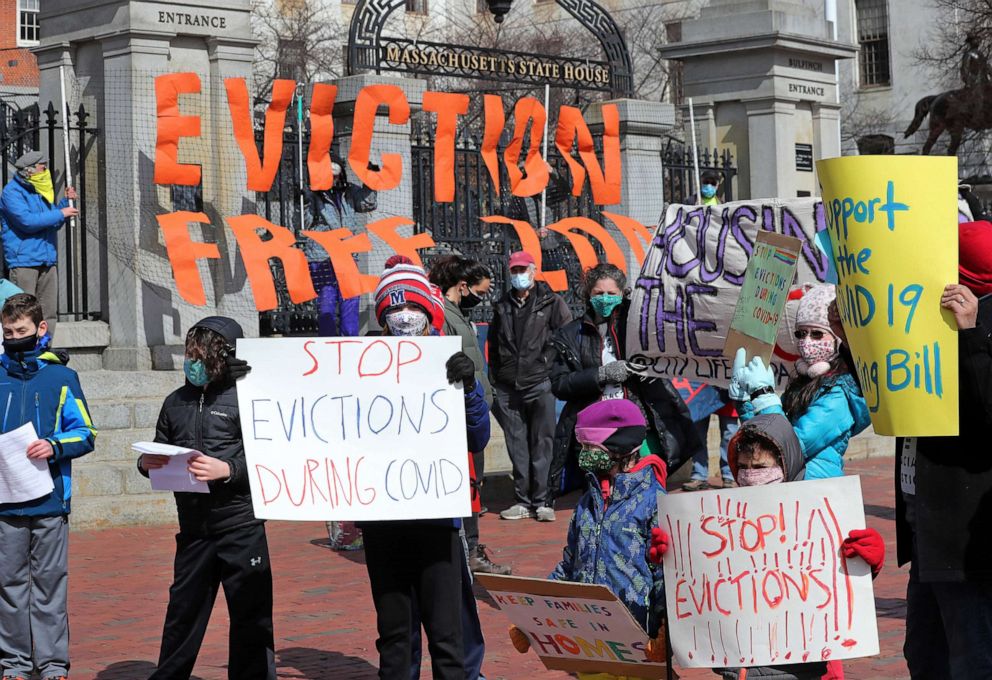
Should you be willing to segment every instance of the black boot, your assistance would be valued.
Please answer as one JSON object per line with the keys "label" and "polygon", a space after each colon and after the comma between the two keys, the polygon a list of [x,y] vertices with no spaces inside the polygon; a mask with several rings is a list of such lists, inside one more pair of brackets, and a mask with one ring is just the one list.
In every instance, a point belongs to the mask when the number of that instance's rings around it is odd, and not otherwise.
{"label": "black boot", "polygon": [[487,554],[486,548],[484,544],[478,544],[475,549],[471,554],[469,561],[469,568],[474,573],[486,573],[500,575],[511,575],[512,571],[512,567],[497,564],[491,561]]}

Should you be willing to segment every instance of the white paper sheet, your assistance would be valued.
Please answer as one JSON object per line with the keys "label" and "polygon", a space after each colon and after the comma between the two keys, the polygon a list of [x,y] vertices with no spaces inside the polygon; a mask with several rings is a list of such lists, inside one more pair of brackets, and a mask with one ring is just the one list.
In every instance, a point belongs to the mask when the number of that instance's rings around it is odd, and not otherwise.
{"label": "white paper sheet", "polygon": [[48,495],[55,488],[47,460],[37,460],[29,459],[26,454],[28,445],[38,439],[34,426],[29,422],[10,432],[0,435],[0,503],[17,503],[29,501]]}
{"label": "white paper sheet", "polygon": [[206,482],[198,481],[187,469],[190,458],[195,455],[201,455],[198,451],[186,448],[155,442],[138,442],[131,445],[133,450],[142,454],[162,455],[171,457],[169,462],[165,467],[149,470],[149,476],[153,490],[189,492],[196,493],[209,493],[209,488]]}

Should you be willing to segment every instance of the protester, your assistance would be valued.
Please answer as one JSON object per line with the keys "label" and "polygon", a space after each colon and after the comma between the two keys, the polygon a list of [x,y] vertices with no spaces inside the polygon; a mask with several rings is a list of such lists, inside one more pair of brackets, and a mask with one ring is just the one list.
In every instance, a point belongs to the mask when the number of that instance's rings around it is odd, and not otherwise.
{"label": "protester", "polygon": [[37,297],[42,307],[50,338],[54,338],[57,315],[58,297],[57,260],[57,233],[68,219],[78,215],[78,209],[69,206],[69,201],[77,198],[74,187],[66,187],[64,199],[56,203],[54,189],[46,155],[38,151],[30,151],[20,156],[14,163],[17,172],[0,193],[0,236],[11,281],[22,290]]}
{"label": "protester", "polygon": [[713,170],[707,170],[702,173],[700,181],[700,187],[701,205],[706,206],[718,205],[722,199],[719,193],[720,183],[720,174]]}
{"label": "protester", "polygon": [[[0,313],[3,331],[3,354],[0,358],[0,403],[6,404],[2,427],[5,434],[27,424],[33,425],[36,439],[29,444],[24,454],[31,460],[46,461],[54,488],[49,494],[24,501],[0,504],[0,670],[5,679],[65,680],[69,671],[69,623],[67,609],[68,575],[68,522],[72,492],[71,461],[92,451],[96,434],[76,372],[64,366],[49,350],[51,340],[41,304],[33,295],[22,293],[8,297]],[[34,391],[34,399],[26,398],[26,390]]]}
{"label": "protester", "polygon": [[[332,264],[326,251],[312,239],[306,237],[303,241],[303,250],[307,257],[312,281],[317,295],[316,303],[319,336],[359,336],[359,310],[360,296],[344,298]],[[348,182],[340,157],[332,156],[333,185],[330,189],[308,193],[310,200],[310,221],[309,230],[321,232],[344,228],[354,232],[359,225],[355,215],[374,211],[377,207],[377,191],[364,186]]]}
{"label": "protester", "polygon": [[509,257],[510,288],[495,307],[488,337],[489,376],[495,390],[494,413],[503,431],[513,470],[515,504],[499,514],[503,520],[534,518],[543,521],[553,521],[556,515],[549,505],[548,478],[553,452],[556,402],[551,390],[550,374],[553,349],[550,343],[553,333],[571,321],[572,316],[567,303],[544,283],[535,281],[535,260],[529,253],[519,251]]}
{"label": "protester", "polygon": [[[715,390],[723,404],[716,412],[721,438],[719,447],[721,482],[722,488],[733,488],[737,486],[727,461],[727,452],[730,440],[739,428],[737,412],[726,390]],[[682,485],[683,491],[696,491],[709,489],[709,463],[708,432],[712,418],[708,413],[706,416],[694,421],[701,443],[693,457],[693,465],[690,480]],[[698,389],[706,387],[699,383],[689,383],[691,389]]]}
{"label": "protester", "polygon": [[658,455],[666,462],[671,474],[701,445],[687,407],[669,380],[645,380],[639,373],[642,369],[624,360],[627,317],[629,301],[626,297],[626,276],[612,264],[601,264],[586,271],[582,293],[587,305],[585,314],[557,331],[552,341],[555,351],[551,372],[552,392],[557,398],[566,402],[556,428],[548,494],[553,497],[574,486],[572,467],[576,465],[579,446],[574,434],[577,414],[592,403],[602,400],[626,398],[637,404],[647,419],[647,432],[642,452]]}
{"label": "protester", "polygon": [[895,467],[897,545],[899,566],[911,561],[907,594],[906,631],[904,654],[913,680],[975,679],[992,677],[992,656],[989,645],[992,636],[992,546],[986,533],[992,522],[992,459],[987,452],[992,423],[992,226],[989,222],[960,224],[960,284],[949,284],[944,290],[940,305],[953,314],[958,327],[959,369],[959,435],[897,439]]}
{"label": "protester", "polygon": [[[578,462],[586,474],[587,488],[577,505],[570,523],[562,559],[548,578],[553,580],[605,585],[617,596],[652,640],[649,658],[665,661],[663,626],[665,603],[662,558],[658,537],[657,496],[665,493],[666,463],[655,455],[640,457],[640,449],[647,433],[646,421],[639,408],[627,399],[595,402],[577,415],[575,430],[581,449]],[[518,650],[525,653],[531,644],[520,628],[511,627],[511,639]],[[579,677],[604,679],[612,676],[579,673]]]}
{"label": "protester", "polygon": [[[227,317],[211,316],[198,321],[186,334],[184,368],[186,383],[165,398],[156,427],[155,441],[198,451],[199,455],[189,458],[188,471],[195,480],[208,483],[209,493],[175,492],[179,524],[173,581],[170,592],[157,668],[149,680],[172,680],[191,676],[219,588],[222,584],[231,620],[228,666],[229,680],[276,679],[272,615],[273,603],[271,567],[264,522],[254,516],[235,382],[251,370],[245,361],[235,358],[235,342],[244,335],[239,323]],[[142,454],[136,463],[143,476],[170,463],[167,455]]]}
{"label": "protester", "polygon": [[[787,419],[779,413],[762,413],[742,425],[728,446],[728,462],[739,485],[743,487],[772,485],[787,482],[801,481],[807,477],[808,470],[798,435]],[[818,660],[813,662],[786,664],[769,667],[735,668],[719,668],[714,671],[727,680],[742,680],[759,677],[780,680],[820,680],[828,671],[828,661]],[[877,531],[871,528],[851,531],[840,547],[846,559],[861,558],[868,564],[874,578],[880,572],[884,562],[884,541]],[[663,555],[670,544],[670,536],[660,527],[656,532],[655,542]],[[773,493],[775,488],[770,488],[767,493]]]}
{"label": "protester", "polygon": [[784,413],[793,425],[802,447],[807,467],[807,478],[812,479],[842,476],[845,454],[851,437],[860,433],[870,425],[869,410],[853,372],[854,362],[845,341],[835,300],[836,288],[828,283],[809,287],[800,301],[797,313],[795,332],[800,358],[796,363],[797,375],[791,379],[781,399],[775,392],[776,377],[758,356],[747,363],[743,350],[738,351],[734,365],[730,394],[738,401],[742,422],[758,413]]}
{"label": "protester", "polygon": [[[468,570],[466,551],[459,536],[460,518],[433,520],[363,522],[367,569],[377,617],[378,638],[376,645],[380,655],[379,678],[393,680],[419,674],[413,651],[419,648],[420,621],[426,631],[434,679],[479,678],[484,646]],[[385,336],[425,336],[437,334],[435,324],[444,311],[422,269],[403,258],[390,258],[375,292],[375,313]],[[447,363],[448,382],[461,383],[465,388],[466,428],[469,450],[483,450],[489,439],[489,414],[481,384],[475,377],[475,363],[463,352],[457,352]]]}

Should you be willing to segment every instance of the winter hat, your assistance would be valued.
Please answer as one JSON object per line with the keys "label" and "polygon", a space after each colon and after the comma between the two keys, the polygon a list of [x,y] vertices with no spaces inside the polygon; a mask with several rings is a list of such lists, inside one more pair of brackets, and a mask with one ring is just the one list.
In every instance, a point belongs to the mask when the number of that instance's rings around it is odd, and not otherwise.
{"label": "winter hat", "polygon": [[238,339],[244,338],[243,330],[239,323],[232,318],[221,316],[210,316],[202,319],[190,328],[190,332],[197,328],[207,329],[217,333],[223,337],[231,347],[234,347]]}
{"label": "winter hat", "polygon": [[631,401],[624,399],[611,399],[597,402],[578,413],[575,429],[576,437],[579,443],[603,447],[613,454],[628,455],[644,441],[646,434],[646,421],[640,409]]}
{"label": "winter hat", "polygon": [[392,308],[406,304],[413,304],[421,308],[428,316],[429,321],[434,327],[439,317],[443,324],[443,306],[439,306],[437,296],[428,280],[424,269],[416,265],[406,256],[394,255],[387,260],[385,270],[374,293],[376,316],[378,323],[382,326],[387,312]]}
{"label": "winter hat", "polygon": [[14,165],[17,170],[23,170],[42,162],[48,164],[48,157],[42,151],[28,151],[20,156],[14,161]]}
{"label": "winter hat", "polygon": [[[845,338],[836,303],[836,287],[832,284],[818,284],[807,287],[799,303],[795,324],[797,328],[803,327],[817,329],[827,332],[835,339],[835,349],[830,361],[836,356]],[[815,377],[825,374],[830,368],[829,361],[817,361],[811,365],[800,358],[796,363],[796,369],[800,374]]]}
{"label": "winter hat", "polygon": [[959,276],[960,282],[971,290],[975,295],[979,297],[992,293],[992,223],[985,221],[959,223]]}

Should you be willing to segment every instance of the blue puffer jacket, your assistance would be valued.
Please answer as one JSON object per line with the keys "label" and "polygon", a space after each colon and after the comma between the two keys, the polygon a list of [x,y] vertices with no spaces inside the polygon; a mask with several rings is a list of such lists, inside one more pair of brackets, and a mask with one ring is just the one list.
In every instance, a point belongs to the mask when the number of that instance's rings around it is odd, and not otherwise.
{"label": "blue puffer jacket", "polygon": [[656,455],[645,456],[630,472],[616,475],[608,500],[604,500],[600,480],[592,473],[587,474],[588,488],[579,501],[571,520],[562,559],[550,576],[551,580],[569,581],[606,585],[620,599],[651,638],[657,635],[665,607],[663,571],[661,566],[650,563],[647,558],[651,529],[658,526],[657,509],[657,494],[665,492],[656,469],[663,470],[664,463]]}
{"label": "blue puffer jacket", "polygon": [[52,266],[58,262],[56,248],[57,232],[65,222],[61,209],[69,206],[65,198],[53,206],[35,190],[31,184],[16,174],[4,188],[0,198],[0,235],[8,267]]}
{"label": "blue puffer jacket", "polygon": [[[871,423],[868,406],[852,374],[843,373],[823,387],[804,413],[791,421],[800,441],[806,463],[805,480],[830,478],[843,476],[844,458],[850,438],[865,430]],[[750,403],[745,403],[740,411],[741,421],[745,422],[756,414]],[[784,413],[779,405],[762,410],[762,413]]]}
{"label": "blue puffer jacket", "polygon": [[76,372],[62,365],[54,354],[47,351],[48,336],[44,337],[39,349],[25,355],[22,361],[15,361],[7,355],[0,356],[0,427],[4,434],[32,421],[39,437],[47,440],[53,445],[54,455],[48,461],[55,489],[48,495],[28,502],[0,504],[0,516],[59,516],[69,514],[71,494],[71,460],[93,451],[96,434]]}

